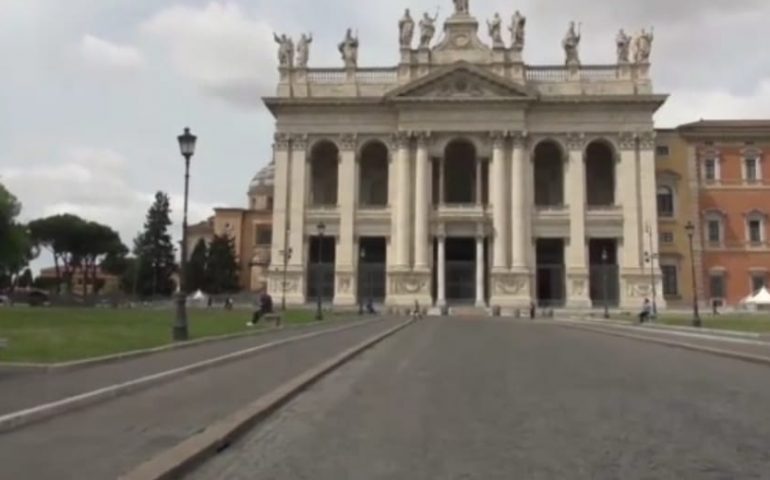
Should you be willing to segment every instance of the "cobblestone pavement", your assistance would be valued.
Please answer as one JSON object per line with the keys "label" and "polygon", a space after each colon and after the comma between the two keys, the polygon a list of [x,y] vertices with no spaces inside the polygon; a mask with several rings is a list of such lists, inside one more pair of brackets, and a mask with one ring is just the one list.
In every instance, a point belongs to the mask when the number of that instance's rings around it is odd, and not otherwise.
{"label": "cobblestone pavement", "polygon": [[175,381],[64,415],[5,434],[0,434],[0,480],[106,480],[115,478],[267,393],[299,374],[376,334],[387,330],[402,322],[394,319],[375,322],[344,331],[288,344],[245,359],[184,377]]}
{"label": "cobblestone pavement", "polygon": [[97,365],[77,370],[52,373],[37,373],[15,374],[0,372],[0,391],[14,392],[14,395],[0,395],[0,415],[6,414],[69,397],[86,392],[153,374],[181,367],[241,350],[269,343],[297,335],[301,332],[309,332],[338,327],[344,324],[340,321],[310,325],[299,329],[293,328],[282,330],[265,332],[257,335],[237,338],[166,351],[107,364]]}
{"label": "cobblestone pavement", "polygon": [[770,368],[715,356],[546,324],[491,320],[475,321],[427,319],[389,339],[330,375],[230,448],[189,476],[192,480],[389,479],[495,480],[526,479],[660,479],[770,479]]}

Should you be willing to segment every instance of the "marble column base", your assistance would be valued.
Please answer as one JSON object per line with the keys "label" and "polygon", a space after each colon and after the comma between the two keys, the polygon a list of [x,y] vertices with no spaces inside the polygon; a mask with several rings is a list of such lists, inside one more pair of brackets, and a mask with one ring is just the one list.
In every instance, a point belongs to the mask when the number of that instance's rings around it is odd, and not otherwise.
{"label": "marble column base", "polygon": [[[621,271],[620,288],[620,307],[632,311],[641,311],[645,298],[648,298],[651,302],[653,298],[652,292],[651,279],[649,269],[645,271],[641,269],[625,269]],[[656,304],[658,311],[665,310],[667,305],[663,295],[662,279],[660,275],[656,275]]]}
{"label": "marble column base", "polygon": [[357,305],[357,281],[355,273],[351,271],[337,271],[335,274],[335,294],[333,304],[336,307],[352,307]]}
{"label": "marble column base", "polygon": [[493,270],[490,280],[490,306],[505,309],[528,309],[533,300],[532,289],[533,282],[531,273],[526,270],[511,271],[503,270]]}
{"label": "marble column base", "polygon": [[570,309],[592,309],[592,302],[590,298],[590,283],[588,270],[584,269],[568,269],[566,277],[566,288],[567,294],[566,303],[566,307]]}
{"label": "marble column base", "polygon": [[387,277],[387,297],[385,302],[387,306],[402,307],[413,307],[417,301],[422,309],[428,308],[432,305],[431,286],[431,273],[428,271],[409,271],[393,270],[388,272]]}

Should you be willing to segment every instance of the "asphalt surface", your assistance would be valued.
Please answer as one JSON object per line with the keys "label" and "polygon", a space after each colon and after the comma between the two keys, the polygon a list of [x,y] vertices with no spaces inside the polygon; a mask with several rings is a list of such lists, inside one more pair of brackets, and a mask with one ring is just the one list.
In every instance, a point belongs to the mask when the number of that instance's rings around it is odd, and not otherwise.
{"label": "asphalt surface", "polygon": [[[284,345],[245,359],[184,377],[175,381],[67,414],[5,434],[0,434],[0,480],[103,480],[114,479],[163,451],[174,446],[236,410],[264,395],[306,370],[373,336],[397,325],[401,320],[377,321],[343,331]],[[306,331],[295,331],[293,335],[301,335]]]}
{"label": "asphalt surface", "polygon": [[192,480],[391,479],[492,480],[529,479],[699,479],[770,479],[770,367],[644,342],[571,329],[552,324],[486,320],[476,321],[426,319],[395,335],[328,376],[260,426],[189,476]]}
{"label": "asphalt surface", "polygon": [[0,415],[14,412],[138,378],[181,367],[234,352],[273,342],[294,336],[301,332],[305,333],[338,327],[344,323],[338,321],[309,325],[305,327],[276,330],[266,330],[255,335],[201,344],[184,348],[170,350],[107,364],[96,365],[75,370],[50,373],[0,373],[0,391],[13,392],[13,395],[0,395]]}

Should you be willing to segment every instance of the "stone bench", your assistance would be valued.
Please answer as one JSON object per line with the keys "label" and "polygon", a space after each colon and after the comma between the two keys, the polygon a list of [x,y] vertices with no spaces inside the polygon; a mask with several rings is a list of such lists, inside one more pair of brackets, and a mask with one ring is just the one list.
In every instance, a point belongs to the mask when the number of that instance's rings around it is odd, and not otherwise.
{"label": "stone bench", "polygon": [[7,348],[9,343],[7,339],[1,338],[0,339],[0,349],[5,349]]}
{"label": "stone bench", "polygon": [[261,319],[267,322],[274,322],[275,326],[280,326],[282,322],[282,316],[278,313],[269,313],[271,314],[267,314]]}

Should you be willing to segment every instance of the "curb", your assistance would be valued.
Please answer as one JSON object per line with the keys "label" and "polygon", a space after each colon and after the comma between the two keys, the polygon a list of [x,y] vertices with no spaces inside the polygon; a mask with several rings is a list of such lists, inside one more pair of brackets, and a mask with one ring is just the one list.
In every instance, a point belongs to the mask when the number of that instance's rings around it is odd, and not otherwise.
{"label": "curb", "polygon": [[695,352],[705,353],[746,362],[761,365],[770,366],[770,357],[750,354],[704,346],[695,344],[651,337],[640,335],[607,330],[605,329],[582,325],[559,322],[558,325],[568,328],[624,338],[667,346]]}
{"label": "curb", "polygon": [[[293,325],[267,328],[217,336],[206,337],[182,343],[173,343],[147,349],[136,350],[92,358],[50,364],[42,363],[12,362],[0,362],[0,370],[36,373],[57,373],[82,369],[94,366],[104,365],[130,359],[171,351],[184,349],[213,343],[283,331],[288,331],[310,327],[317,323],[306,323]],[[335,320],[330,323],[354,321],[355,320]]]}
{"label": "curb", "polygon": [[358,355],[413,323],[415,320],[408,320],[383,333],[378,334],[290,380],[271,392],[263,396],[254,402],[222,420],[210,426],[203,431],[166,451],[119,478],[119,480],[169,480],[181,478],[183,474],[189,472],[212,456],[225,449],[255,425],[266,418],[322,378]]}
{"label": "curb", "polygon": [[668,331],[678,331],[694,333],[704,333],[727,337],[733,337],[755,339],[762,339],[760,333],[708,328],[699,328],[676,325],[668,325],[654,322],[649,324],[640,325],[636,323],[613,320],[608,320],[596,318],[592,318],[570,317],[571,320],[591,323],[603,325],[624,326],[635,326],[652,330],[658,330],[663,332]]}
{"label": "curb", "polygon": [[238,351],[222,356],[213,358],[182,367],[146,376],[123,383],[105,387],[45,404],[0,416],[0,433],[5,433],[9,431],[114,398],[143,390],[158,385],[170,382],[181,377],[247,358],[266,351],[291,343],[361,327],[382,320],[377,319],[315,332],[308,333]]}

